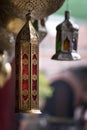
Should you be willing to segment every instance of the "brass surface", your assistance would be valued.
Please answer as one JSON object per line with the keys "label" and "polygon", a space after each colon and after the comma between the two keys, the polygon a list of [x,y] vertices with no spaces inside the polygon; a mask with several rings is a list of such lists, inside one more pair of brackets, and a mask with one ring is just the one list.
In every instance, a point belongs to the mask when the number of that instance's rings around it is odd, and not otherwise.
{"label": "brass surface", "polygon": [[1,9],[10,16],[11,14],[11,17],[17,16],[20,17],[24,17],[27,12],[28,14],[29,9],[30,11],[31,9],[33,18],[38,19],[43,18],[41,17],[45,17],[53,13],[61,7],[65,0],[2,0],[4,1],[0,1],[0,9]]}
{"label": "brass surface", "polygon": [[[16,99],[15,102],[16,112],[33,113],[40,113],[39,108],[39,46],[38,42],[39,42],[37,33],[33,27],[30,20],[28,18],[26,22],[26,23],[20,31],[16,39],[15,52],[15,57],[16,63],[15,61],[16,73],[16,97],[15,95]],[[26,71],[26,72],[24,71],[25,69]],[[23,62],[26,61],[25,63]],[[27,66],[24,66],[25,65]]]}
{"label": "brass surface", "polygon": [[0,0],[0,27],[3,27],[11,32],[12,32],[16,34],[18,34],[18,33],[23,26],[25,22],[25,15],[29,12],[27,11],[31,10],[31,14],[33,19],[40,19],[44,17],[46,17],[58,10],[63,4],[65,0]]}
{"label": "brass surface", "polygon": [[[53,13],[60,8],[63,4],[65,0],[2,0],[4,1],[0,0],[0,24],[5,26],[6,28],[7,26],[11,21],[11,27],[13,23],[14,25],[14,21],[17,22],[15,21],[22,23],[22,21],[18,21],[17,18],[19,18],[23,20],[24,19],[26,14],[27,14],[30,9],[32,13],[31,12],[32,18],[36,19],[40,19],[44,17],[46,17]],[[17,27],[15,24],[15,28]],[[11,30],[12,32],[12,29]]]}

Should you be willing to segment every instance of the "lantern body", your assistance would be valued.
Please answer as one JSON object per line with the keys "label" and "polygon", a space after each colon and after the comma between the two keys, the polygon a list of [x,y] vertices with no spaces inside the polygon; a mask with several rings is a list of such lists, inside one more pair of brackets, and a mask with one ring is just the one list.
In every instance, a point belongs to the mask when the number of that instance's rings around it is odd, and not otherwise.
{"label": "lantern body", "polygon": [[46,37],[47,33],[46,24],[45,26],[46,18],[43,18],[39,20],[35,20],[33,23],[33,27],[34,26],[39,36],[39,42],[40,42]]}
{"label": "lantern body", "polygon": [[57,32],[56,39],[56,54],[53,55],[52,59],[59,60],[78,60],[80,59],[80,55],[78,53],[77,55],[77,50],[78,34],[78,27],[72,23],[69,19],[69,11],[66,11],[65,14],[65,18],[64,22],[63,22],[56,27]]}
{"label": "lantern body", "polygon": [[38,107],[39,109],[39,92],[38,83],[39,77],[38,73],[39,69],[39,49],[38,38],[37,34],[30,21],[27,20],[26,24],[24,26],[19,33],[17,37],[15,49],[16,68],[16,103],[16,112],[22,112],[26,113],[31,112],[39,112]]}

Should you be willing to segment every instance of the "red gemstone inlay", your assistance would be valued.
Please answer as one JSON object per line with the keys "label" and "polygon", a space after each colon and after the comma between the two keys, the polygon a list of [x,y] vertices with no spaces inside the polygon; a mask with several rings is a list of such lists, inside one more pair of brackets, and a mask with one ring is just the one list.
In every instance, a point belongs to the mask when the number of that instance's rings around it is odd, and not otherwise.
{"label": "red gemstone inlay", "polygon": [[38,95],[33,96],[35,95],[32,95],[33,100],[36,100],[37,96]]}
{"label": "red gemstone inlay", "polygon": [[37,90],[37,80],[32,80],[32,90]]}
{"label": "red gemstone inlay", "polygon": [[23,94],[23,99],[26,100],[27,100],[28,96],[24,96]]}
{"label": "red gemstone inlay", "polygon": [[22,65],[23,67],[23,72],[22,70],[23,74],[27,74],[28,76],[28,65]]}
{"label": "red gemstone inlay", "polygon": [[24,54],[23,57],[23,59],[28,59],[28,55],[26,54]]}
{"label": "red gemstone inlay", "polygon": [[28,89],[28,80],[23,80],[22,83],[22,89],[25,90],[23,89]]}
{"label": "red gemstone inlay", "polygon": [[32,74],[35,75],[33,74],[37,75],[37,65],[32,65]]}
{"label": "red gemstone inlay", "polygon": [[35,53],[33,56],[33,59],[37,59],[37,57]]}

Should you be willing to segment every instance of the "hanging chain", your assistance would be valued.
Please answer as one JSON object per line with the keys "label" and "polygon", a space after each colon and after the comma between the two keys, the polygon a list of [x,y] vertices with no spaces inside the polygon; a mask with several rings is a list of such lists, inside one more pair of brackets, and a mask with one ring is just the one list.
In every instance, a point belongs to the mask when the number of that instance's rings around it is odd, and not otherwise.
{"label": "hanging chain", "polygon": [[66,3],[66,9],[69,10],[69,0],[67,0]]}

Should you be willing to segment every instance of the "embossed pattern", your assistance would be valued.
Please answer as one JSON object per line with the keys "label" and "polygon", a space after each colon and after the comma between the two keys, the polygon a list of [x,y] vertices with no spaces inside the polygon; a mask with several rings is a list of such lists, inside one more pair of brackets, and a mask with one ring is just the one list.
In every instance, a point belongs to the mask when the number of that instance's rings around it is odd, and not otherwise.
{"label": "embossed pattern", "polygon": [[40,19],[41,18],[46,17],[51,14],[53,13],[61,7],[65,0],[8,0],[9,5],[9,9],[7,6],[5,6],[7,2],[7,0],[4,0],[3,4],[4,2],[5,11],[7,7],[9,11],[10,8],[10,13],[11,13],[15,12],[13,13],[20,16],[18,17],[24,17],[26,13],[30,10],[32,11],[32,17],[36,19]]}
{"label": "embossed pattern", "polygon": [[39,91],[38,87],[39,67],[39,47],[38,38],[36,32],[33,27],[30,21],[26,23],[19,33],[16,42],[16,53],[15,51],[16,59],[16,112],[29,112],[33,110],[38,110],[39,106]]}
{"label": "embossed pattern", "polygon": [[38,91],[39,93],[38,88],[39,87],[38,84],[39,86],[38,80],[39,72],[38,68],[39,70],[39,47],[35,44],[33,44],[31,48],[31,54],[32,58],[31,63],[32,64],[31,67],[32,72],[31,83],[32,88],[31,91],[31,102],[32,100],[31,104],[31,108],[33,109],[37,108],[35,109],[38,109],[39,103],[39,95]]}

